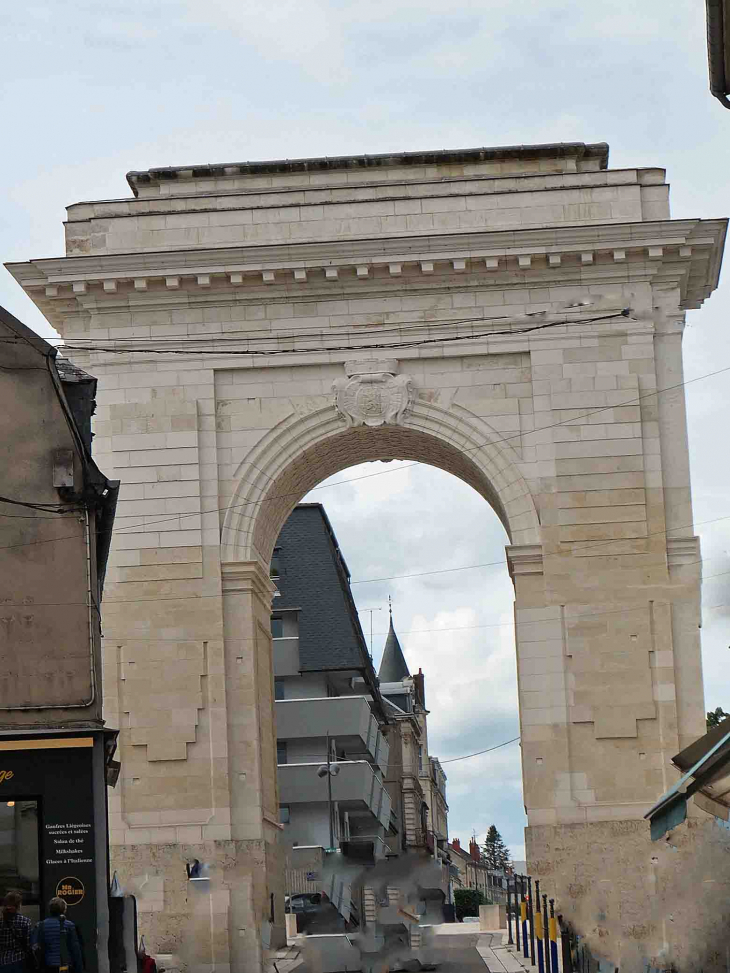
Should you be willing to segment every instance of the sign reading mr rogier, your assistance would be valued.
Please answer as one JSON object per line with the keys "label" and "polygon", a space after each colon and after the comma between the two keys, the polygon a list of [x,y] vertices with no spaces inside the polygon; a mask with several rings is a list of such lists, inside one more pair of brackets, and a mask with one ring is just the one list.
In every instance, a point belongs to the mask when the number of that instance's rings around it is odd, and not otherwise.
{"label": "sign reading mr rogier", "polygon": [[57,739],[48,741],[47,749],[40,741],[17,740],[0,754],[0,770],[3,774],[0,790],[0,800],[34,800],[38,802],[40,853],[40,898],[45,907],[53,896],[63,897],[69,908],[70,917],[79,929],[85,944],[85,953],[88,973],[96,972],[96,875],[92,770],[93,741],[89,738],[70,738],[62,741]]}

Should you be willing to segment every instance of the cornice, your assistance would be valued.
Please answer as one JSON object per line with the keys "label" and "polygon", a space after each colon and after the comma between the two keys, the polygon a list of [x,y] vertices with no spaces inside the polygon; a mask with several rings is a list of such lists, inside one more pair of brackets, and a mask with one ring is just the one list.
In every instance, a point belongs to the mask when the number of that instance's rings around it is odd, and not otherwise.
{"label": "cornice", "polygon": [[516,196],[526,192],[539,193],[570,189],[595,189],[629,186],[664,185],[665,170],[632,167],[624,169],[521,172],[475,172],[468,175],[434,177],[429,175],[406,173],[403,179],[388,179],[348,182],[259,186],[244,188],[217,184],[203,189],[193,182],[189,191],[102,200],[79,201],[68,206],[65,226],[101,220],[175,215],[181,213],[219,213],[231,210],[257,210],[294,208],[335,204],[411,200],[415,197],[432,198],[464,197],[464,187],[469,187],[469,194]]}
{"label": "cornice", "polygon": [[290,160],[270,160],[266,161],[155,168],[144,171],[132,171],[127,174],[127,180],[136,196],[140,186],[157,185],[163,182],[268,174],[323,172],[338,170],[366,170],[419,165],[459,165],[510,160],[561,159],[569,158],[578,162],[584,159],[595,159],[601,169],[605,169],[608,161],[608,145],[604,143],[588,143],[576,142],[475,148],[330,157],[314,157]]}
{"label": "cornice", "polygon": [[232,593],[250,593],[258,597],[269,606],[274,595],[277,590],[275,585],[270,579],[267,571],[258,560],[247,562],[225,562],[221,564],[222,588],[224,595]]}
{"label": "cornice", "polygon": [[86,297],[111,301],[126,293],[143,302],[146,291],[155,290],[157,296],[183,289],[189,294],[233,289],[241,297],[247,287],[266,288],[272,296],[284,288],[288,298],[294,288],[328,284],[401,278],[405,269],[425,278],[479,273],[503,288],[505,274],[521,283],[560,281],[562,275],[588,277],[594,272],[602,281],[610,267],[624,276],[628,266],[647,280],[658,274],[681,288],[683,307],[698,307],[717,285],[727,225],[727,220],[678,220],[641,223],[604,224],[452,234],[440,234],[295,244],[106,254],[52,258],[5,264],[9,271],[50,319],[57,315],[53,302],[75,300],[83,306]]}
{"label": "cornice", "polygon": [[667,537],[667,562],[669,567],[688,565],[699,565],[701,561],[700,540],[699,536],[688,536],[684,537]]}
{"label": "cornice", "polygon": [[541,545],[515,545],[506,547],[507,562],[510,575],[513,579],[517,575],[543,575],[543,553]]}

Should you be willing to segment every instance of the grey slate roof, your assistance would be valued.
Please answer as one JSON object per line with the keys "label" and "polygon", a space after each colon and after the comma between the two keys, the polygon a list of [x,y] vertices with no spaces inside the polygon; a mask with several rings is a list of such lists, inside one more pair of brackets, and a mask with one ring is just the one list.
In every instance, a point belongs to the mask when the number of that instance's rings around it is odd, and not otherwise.
{"label": "grey slate roof", "polygon": [[280,572],[276,582],[281,595],[273,601],[272,611],[298,608],[300,667],[302,671],[358,670],[377,694],[377,685],[375,674],[350,588],[350,575],[328,518],[321,504],[305,503],[296,507],[282,528],[274,551]]}
{"label": "grey slate roof", "polygon": [[392,615],[391,613],[389,630],[378,674],[381,683],[398,682],[410,675],[400,644],[394,629]]}

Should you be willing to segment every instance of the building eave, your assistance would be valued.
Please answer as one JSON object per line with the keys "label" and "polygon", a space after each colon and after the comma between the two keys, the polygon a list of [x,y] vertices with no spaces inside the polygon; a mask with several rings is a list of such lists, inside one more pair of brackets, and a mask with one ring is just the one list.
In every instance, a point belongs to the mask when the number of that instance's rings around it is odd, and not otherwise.
{"label": "building eave", "polygon": [[[625,278],[627,268],[639,280],[667,276],[680,290],[682,308],[697,309],[718,285],[728,219],[565,225],[560,227],[485,231],[279,245],[249,246],[45,258],[4,265],[52,324],[60,328],[75,309],[86,316],[92,308],[128,302],[128,295],[155,288],[161,301],[166,299],[168,281],[174,281],[173,300],[181,281],[194,292],[199,285],[202,303],[214,292],[266,287],[266,294],[276,296],[281,287],[288,293],[296,272],[305,271],[305,280],[296,286],[325,294],[333,287],[341,292],[348,274],[353,277],[352,286],[362,287],[352,268],[410,264],[427,268],[425,282],[437,264],[439,276],[452,275],[463,281],[464,270],[493,272],[497,283],[502,272],[519,263],[524,283],[534,279],[536,287],[558,280],[574,263],[586,278],[583,254],[588,250],[602,284],[608,282],[600,261],[605,261]],[[333,283],[324,273],[335,266],[341,274]]]}
{"label": "building eave", "polygon": [[141,187],[173,181],[270,174],[279,174],[341,170],[355,170],[432,165],[468,165],[483,162],[497,162],[509,159],[529,160],[551,158],[597,159],[601,169],[607,168],[609,148],[607,143],[592,143],[572,142],[422,151],[276,160],[270,160],[151,168],[147,170],[127,172],[127,181],[136,197]]}
{"label": "building eave", "polygon": [[710,90],[712,94],[725,108],[730,109],[730,44],[730,0],[706,0],[708,59]]}

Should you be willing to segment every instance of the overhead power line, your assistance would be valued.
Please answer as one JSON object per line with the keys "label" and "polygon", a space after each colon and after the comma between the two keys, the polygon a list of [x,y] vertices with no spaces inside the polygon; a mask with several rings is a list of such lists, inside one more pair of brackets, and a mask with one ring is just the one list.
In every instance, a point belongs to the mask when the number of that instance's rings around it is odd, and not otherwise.
{"label": "overhead power line", "polygon": [[[190,513],[174,514],[159,520],[113,528],[116,533],[129,532],[146,533],[150,527],[162,524],[240,508],[302,496],[300,491],[280,495],[228,505],[224,507]],[[614,405],[599,408],[541,427],[541,430],[560,427],[620,407],[637,404],[647,398],[651,398],[730,371],[730,365],[661,389],[657,389],[623,401],[620,406]],[[324,489],[367,478],[400,472],[404,468],[416,467],[419,463],[415,462],[407,466],[403,466],[336,482],[332,484],[323,484],[313,489]],[[46,538],[9,545],[0,545],[0,550],[4,550],[45,543],[54,543],[67,539],[77,539],[78,533],[55,538]],[[462,450],[464,454],[490,445],[499,445],[528,435],[530,431],[490,440]],[[617,543],[624,539],[609,539],[598,544]],[[505,562],[492,562],[498,565]],[[684,529],[677,527],[670,530]],[[353,583],[368,583],[354,581]],[[586,550],[591,548],[580,548]]]}
{"label": "overhead power line", "polygon": [[[570,324],[587,324],[619,317],[629,317],[631,312],[628,308],[614,314],[605,314],[597,317],[575,321],[569,319],[521,328],[512,328],[501,331],[491,331],[466,335],[455,335],[418,339],[413,338],[403,342],[382,342],[354,345],[350,344],[330,345],[322,345],[311,348],[296,347],[291,349],[226,349],[225,355],[242,356],[269,356],[311,353],[363,350],[376,350],[415,347],[436,343],[447,343],[506,335],[515,336]],[[81,346],[75,350],[74,346],[68,346],[70,350],[96,351],[115,354],[129,354],[133,353],[179,355],[191,356],[190,348],[179,349],[144,347],[121,347],[99,344]],[[196,349],[194,354],[221,357],[221,351],[216,349]],[[462,322],[453,322],[454,327]],[[258,340],[251,338],[246,340],[253,341]]]}
{"label": "overhead power line", "polygon": [[[446,759],[436,758],[441,765],[461,761],[492,752],[519,741],[520,736],[511,739],[483,750]],[[306,758],[311,758],[312,762],[324,761],[327,758],[320,753],[297,753],[297,759]],[[405,767],[414,767],[414,763],[392,763],[388,762],[387,767],[390,769],[401,769]],[[285,766],[297,766],[296,762]]]}

